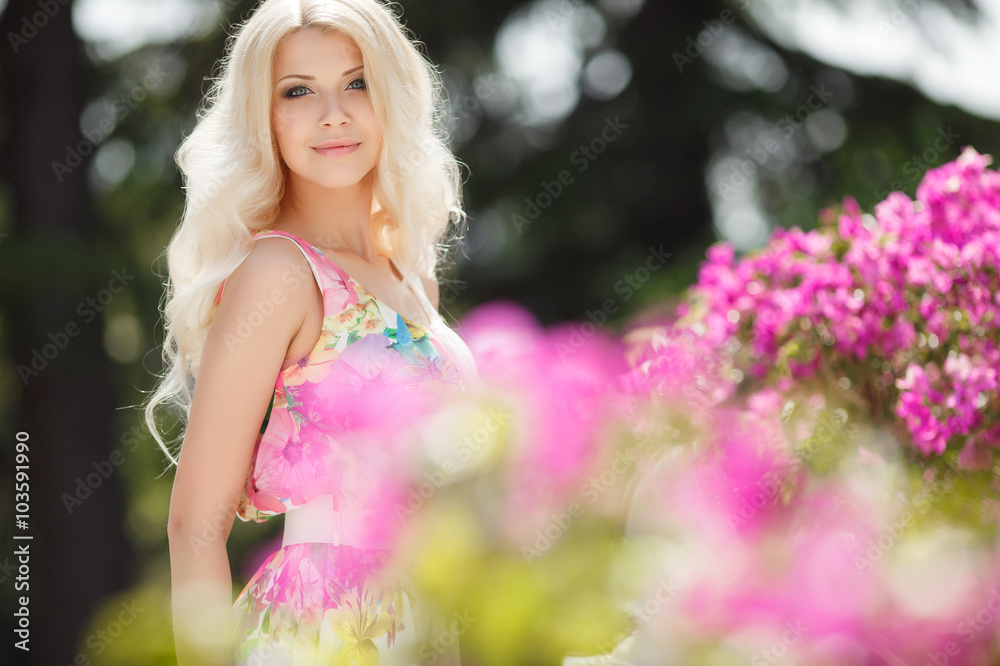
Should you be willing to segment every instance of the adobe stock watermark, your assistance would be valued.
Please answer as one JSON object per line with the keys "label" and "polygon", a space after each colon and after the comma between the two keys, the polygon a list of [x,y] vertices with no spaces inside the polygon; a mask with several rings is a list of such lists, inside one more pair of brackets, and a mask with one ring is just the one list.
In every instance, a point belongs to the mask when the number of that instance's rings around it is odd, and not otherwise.
{"label": "adobe stock watermark", "polygon": [[[964,637],[964,645],[972,643],[977,636],[988,630],[996,631],[996,626],[1000,617],[1000,588],[994,587],[990,596],[984,605],[975,612],[962,619],[956,626],[954,632],[957,636]],[[947,666],[951,663],[953,658],[959,657],[964,646],[955,640],[949,640],[942,647],[942,651],[928,651],[927,660],[923,666]],[[960,663],[969,663],[964,660]]]}
{"label": "adobe stock watermark", "polygon": [[761,140],[745,150],[742,158],[729,177],[715,185],[715,191],[719,198],[724,200],[729,198],[745,185],[756,175],[758,169],[766,164],[774,154],[778,152],[808,120],[816,112],[826,108],[835,94],[825,89],[825,84],[811,86],[809,95],[804,103],[775,123],[773,128],[760,133]]}
{"label": "adobe stock watermark", "polygon": [[[492,96],[500,85],[497,75],[491,73],[476,79],[472,91],[466,94],[457,106],[452,106],[449,110],[455,112],[455,125],[451,130],[452,134],[471,116],[479,112],[483,101]],[[444,155],[444,150],[440,142],[429,137],[425,136],[414,149],[401,156],[397,161],[403,173],[409,175],[421,169],[432,157]]]}
{"label": "adobe stock watermark", "polygon": [[839,410],[823,410],[818,418],[816,430],[806,441],[804,445],[796,448],[794,457],[791,463],[776,474],[767,476],[757,483],[754,492],[741,500],[735,514],[731,513],[727,517],[731,529],[735,532],[755,517],[761,510],[773,504],[780,494],[787,481],[796,477],[803,465],[820,451],[828,448],[835,444],[841,444],[854,437],[856,433],[846,426],[847,420],[846,412]]}
{"label": "adobe stock watermark", "polygon": [[[138,606],[136,600],[132,600],[131,603],[120,602],[122,609],[113,620],[104,627],[99,629],[87,636],[85,640],[85,645],[93,650],[93,654],[99,657],[107,650],[114,641],[121,637],[127,627],[134,623],[139,614],[144,612],[144,608]],[[82,654],[78,654],[73,664],[85,663],[89,662],[81,662],[81,658],[87,658]]]}
{"label": "adobe stock watermark", "polygon": [[188,543],[196,556],[210,544],[219,542],[232,526],[236,513],[236,508],[220,503],[216,508],[217,510],[212,519],[203,523],[199,532],[188,534]]}
{"label": "adobe stock watermark", "polygon": [[63,162],[52,161],[51,167],[58,182],[62,182],[65,176],[71,173],[83,163],[83,159],[91,154],[105,140],[139,103],[145,100],[149,92],[158,87],[167,76],[160,68],[158,62],[147,67],[141,86],[137,83],[127,92],[112,101],[113,116],[103,118],[95,128],[83,131],[84,138],[74,146],[70,145],[65,146],[66,154]]}
{"label": "adobe stock watermark", "polygon": [[32,39],[38,34],[40,30],[47,26],[50,20],[58,14],[62,7],[68,6],[71,0],[39,0],[36,4],[38,11],[22,17],[21,26],[18,32],[8,32],[7,37],[12,49],[15,54]]}
{"label": "adobe stock watermark", "polygon": [[9,557],[5,556],[3,561],[0,565],[0,584],[6,583],[16,572],[17,574],[18,567],[11,563]]}
{"label": "adobe stock watermark", "polygon": [[755,654],[751,659],[751,666],[765,666],[778,663],[789,654],[790,648],[797,644],[804,635],[809,632],[809,628],[804,625],[801,620],[785,622],[785,630],[780,639],[775,640],[771,645]]}
{"label": "adobe stock watermark", "polygon": [[[684,53],[675,50],[672,54],[672,59],[679,73],[684,74],[684,68],[692,64],[706,52],[725,31],[726,27],[734,23],[737,17],[736,13],[731,8],[727,8],[720,13],[719,18],[711,21],[706,20],[701,23],[705,28],[694,37],[688,36]],[[749,5],[749,0],[735,0],[734,4],[742,11]]]}
{"label": "adobe stock watermark", "polygon": [[540,557],[553,546],[574,523],[585,515],[586,507],[594,504],[617,483],[620,477],[630,474],[635,466],[642,458],[647,443],[640,440],[627,449],[616,452],[608,469],[603,470],[599,475],[592,476],[581,485],[578,493],[584,502],[573,501],[567,506],[565,511],[551,514],[548,523],[535,531],[535,541],[530,545],[522,545],[521,552],[527,564],[531,565],[533,560]]}
{"label": "adobe stock watermark", "polygon": [[[46,334],[49,341],[39,349],[33,348],[30,355],[31,359],[30,364],[18,364],[17,371],[25,386],[47,368],[49,364],[68,346],[71,339],[79,335],[83,329],[75,320],[70,320],[60,330]],[[101,289],[94,297],[89,297],[79,303],[74,311],[83,319],[83,324],[90,324],[102,313],[115,297],[123,291],[135,276],[127,274],[127,270],[124,266],[120,271],[114,270],[106,288]]]}
{"label": "adobe stock watermark", "polygon": [[[952,126],[946,128],[938,128],[936,137],[931,145],[918,155],[912,155],[908,161],[904,163],[902,169],[910,184],[922,178],[926,171],[930,170],[942,155],[946,154],[962,135],[953,131]],[[889,191],[873,193],[878,200],[883,200],[893,191],[902,191],[907,184],[898,179],[891,182]]]}
{"label": "adobe stock watermark", "polygon": [[[253,308],[249,314],[237,318],[235,332],[224,332],[223,339],[230,353],[250,338],[254,332],[264,324],[266,320],[272,316],[277,306],[286,300],[286,292],[281,287],[274,287],[264,299],[254,299]],[[305,281],[312,279],[312,269],[298,265],[285,270],[282,275],[281,282],[292,290],[296,289]]]}
{"label": "adobe stock watermark", "polygon": [[502,408],[490,407],[483,411],[483,419],[481,423],[452,444],[453,458],[444,460],[437,469],[424,471],[422,482],[408,492],[405,505],[397,501],[394,507],[397,519],[400,523],[412,516],[457,474],[462,470],[456,460],[467,466],[487,443],[493,440],[496,434],[510,419],[509,411]]}
{"label": "adobe stock watermark", "polygon": [[[517,232],[521,233],[542,215],[543,211],[549,208],[575,181],[574,173],[568,169],[564,169],[551,181],[540,182],[541,191],[533,196],[525,197],[525,205],[521,213],[513,213],[510,218]],[[588,143],[580,146],[570,155],[569,162],[576,167],[576,173],[583,173],[619,138],[629,125],[621,121],[620,116],[606,118],[604,126],[598,135]]]}
{"label": "adobe stock watermark", "polygon": [[242,0],[217,0],[218,6],[220,13],[224,14],[230,11],[240,5]]}
{"label": "adobe stock watermark", "polygon": [[456,127],[481,110],[483,100],[490,98],[496,91],[500,85],[497,75],[493,73],[489,73],[476,79],[472,91],[464,96],[460,104],[451,108],[457,111],[456,120]]}
{"label": "adobe stock watermark", "polygon": [[[580,349],[606,325],[610,317],[619,311],[619,301],[613,298],[603,300],[600,308],[585,311],[587,321],[570,325],[570,333],[567,341],[555,344],[562,361]],[[624,274],[613,286],[614,293],[621,295],[621,302],[627,302],[650,281],[652,275],[661,269],[673,255],[664,251],[663,244],[658,247],[650,246],[644,263],[632,271]]]}
{"label": "adobe stock watermark", "polygon": [[467,609],[460,614],[456,611],[452,613],[453,618],[447,629],[422,644],[419,650],[422,665],[431,665],[436,664],[440,656],[457,645],[459,637],[468,630],[470,626],[479,620],[471,615]]}
{"label": "adobe stock watermark", "polygon": [[[222,192],[226,190],[243,171],[243,166],[247,161],[255,163],[274,149],[273,128],[265,128],[258,132],[254,139],[244,141],[240,146],[242,156],[249,159],[233,159],[227,160],[222,164],[217,164],[207,175],[200,187],[187,190],[187,196],[185,200],[185,214],[189,215],[202,210],[211,205]],[[275,126],[279,127],[285,119],[275,118]]]}
{"label": "adobe stock watermark", "polygon": [[866,570],[874,567],[900,540],[911,522],[928,511],[931,505],[950,494],[955,486],[955,477],[950,477],[945,480],[937,479],[921,487],[913,499],[911,508],[910,501],[903,497],[898,500],[897,505],[907,508],[875,538],[869,539],[864,557],[858,555],[854,555],[854,564],[859,575],[863,575]]}
{"label": "adobe stock watermark", "polygon": [[268,666],[272,661],[277,651],[276,642],[267,642],[262,644],[258,643],[253,649],[244,662],[244,666]]}
{"label": "adobe stock watermark", "polygon": [[878,22],[878,28],[882,36],[886,41],[893,33],[897,32],[905,26],[926,2],[926,0],[905,0],[894,5],[892,11],[889,16],[888,20],[883,19]]}
{"label": "adobe stock watermark", "polygon": [[[78,476],[72,493],[63,493],[60,498],[69,516],[99,489],[103,484],[125,461],[125,457],[119,449],[114,449],[105,460],[91,462],[94,471],[83,477]],[[148,436],[148,429],[134,424],[130,429],[121,435],[120,442],[130,453],[135,451],[141,441]]]}
{"label": "adobe stock watermark", "polygon": [[465,282],[454,280],[448,280],[439,286],[439,302],[447,304],[451,304],[464,292],[469,288]]}
{"label": "adobe stock watermark", "polygon": [[211,179],[202,187],[191,191],[186,203],[188,214],[203,210],[208,207],[233,180],[239,166],[237,161],[228,162],[226,167],[217,171],[213,170],[209,177]]}
{"label": "adobe stock watermark", "polygon": [[653,594],[642,601],[631,603],[628,610],[635,619],[635,626],[628,631],[619,632],[608,642],[602,643],[596,646],[599,651],[606,655],[612,654],[621,642],[640,629],[656,616],[675,598],[679,595],[683,588],[673,577],[661,577],[657,582]]}
{"label": "adobe stock watermark", "polygon": [[553,7],[547,6],[545,13],[545,18],[550,28],[555,28],[564,21],[572,16],[575,11],[585,6],[584,0],[559,0],[558,4]]}

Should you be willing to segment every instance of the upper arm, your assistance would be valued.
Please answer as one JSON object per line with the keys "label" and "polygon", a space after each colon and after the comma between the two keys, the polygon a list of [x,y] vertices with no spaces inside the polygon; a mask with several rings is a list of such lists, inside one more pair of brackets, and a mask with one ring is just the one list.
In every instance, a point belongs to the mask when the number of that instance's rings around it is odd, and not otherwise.
{"label": "upper arm", "polygon": [[254,447],[290,343],[304,321],[313,300],[323,298],[304,256],[292,243],[256,241],[246,258],[227,280],[225,290],[209,328],[200,363],[170,500],[168,528],[209,539],[227,540],[245,484]]}
{"label": "upper arm", "polygon": [[425,292],[429,301],[435,310],[439,310],[439,284],[434,276],[421,276]]}

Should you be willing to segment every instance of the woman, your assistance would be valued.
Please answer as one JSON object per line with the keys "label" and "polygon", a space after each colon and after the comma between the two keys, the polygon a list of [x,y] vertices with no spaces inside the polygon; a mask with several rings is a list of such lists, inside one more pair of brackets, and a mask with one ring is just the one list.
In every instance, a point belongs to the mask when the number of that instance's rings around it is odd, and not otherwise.
{"label": "woman", "polygon": [[[414,597],[404,578],[382,575],[392,539],[370,529],[379,473],[378,436],[391,432],[380,413],[408,416],[406,408],[382,403],[398,387],[408,395],[449,395],[477,375],[469,349],[438,315],[436,268],[464,220],[458,164],[446,144],[440,124],[443,109],[440,78],[407,37],[395,14],[375,0],[265,0],[231,38],[229,53],[194,128],[176,153],[188,193],[183,218],[167,249],[169,278],[165,308],[165,374],[146,408],[147,423],[177,469],[171,497],[169,523],[174,628],[179,664],[411,663],[416,656],[442,664],[457,663],[456,654],[427,650],[443,627]],[[233,603],[226,544],[234,516],[260,522],[284,513],[283,547],[266,559]],[[155,429],[155,409],[166,401],[180,406],[187,423],[177,461]]]}

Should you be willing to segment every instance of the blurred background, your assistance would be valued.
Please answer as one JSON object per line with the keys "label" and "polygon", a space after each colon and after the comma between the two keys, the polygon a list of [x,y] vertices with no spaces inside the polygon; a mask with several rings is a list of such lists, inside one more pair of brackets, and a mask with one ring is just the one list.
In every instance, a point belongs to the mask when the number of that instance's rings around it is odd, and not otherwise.
{"label": "blurred background", "polygon": [[[743,252],[760,246],[775,227],[813,228],[820,210],[850,194],[867,210],[893,189],[912,195],[924,170],[955,159],[966,144],[993,155],[1000,144],[1000,0],[755,0],[680,2],[665,0],[400,0],[403,19],[444,74],[450,100],[452,147],[463,162],[469,237],[451,257],[441,289],[442,314],[452,323],[479,304],[504,298],[526,305],[544,324],[588,320],[613,332],[633,317],[665,308],[694,280],[707,245],[724,238]],[[256,3],[237,0],[13,0],[0,3],[0,243],[0,456],[2,467],[0,594],[9,609],[18,595],[31,595],[31,658],[4,641],[5,664],[170,663],[169,572],[166,526],[172,471],[140,420],[139,406],[159,373],[164,266],[160,256],[181,216],[184,192],[172,155],[194,123],[195,111],[235,24],[247,17]],[[241,585],[280,541],[280,520],[261,525],[236,522],[229,545],[234,584]],[[28,528],[15,525],[15,466],[26,464],[30,477]],[[27,569],[15,555],[14,531],[33,535]],[[28,433],[29,460],[16,459],[15,434]]]}

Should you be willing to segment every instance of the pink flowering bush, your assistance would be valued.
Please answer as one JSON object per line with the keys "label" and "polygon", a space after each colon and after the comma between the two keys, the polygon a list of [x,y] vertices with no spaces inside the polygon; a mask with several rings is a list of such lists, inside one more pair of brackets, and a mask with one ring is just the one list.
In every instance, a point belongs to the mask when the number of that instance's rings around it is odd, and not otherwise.
{"label": "pink flowering bush", "polygon": [[629,399],[628,423],[638,436],[651,434],[662,444],[660,457],[641,468],[627,523],[627,540],[640,545],[644,567],[632,574],[631,631],[604,649],[615,654],[613,663],[984,664],[1000,659],[1000,552],[996,516],[997,476],[973,471],[991,467],[1000,438],[998,383],[1000,331],[1000,175],[986,168],[989,160],[968,148],[959,160],[927,173],[914,202],[896,192],[867,216],[849,199],[838,213],[826,212],[817,231],[777,230],[763,249],[738,260],[728,243],[712,247],[698,279],[673,324],[635,329],[625,336],[630,370],[619,378],[617,393]]}
{"label": "pink flowering bush", "polygon": [[1000,443],[1000,281],[1000,173],[987,167],[991,160],[968,147],[958,160],[926,173],[913,201],[898,191],[876,206],[874,216],[863,213],[853,199],[846,200],[839,215],[828,210],[815,231],[776,230],[764,249],[737,260],[729,243],[713,245],[688,302],[681,309],[683,325],[703,335],[709,345],[741,344],[737,364],[751,386],[772,385],[783,391],[809,380],[828,387],[836,386],[878,423],[893,429],[926,456],[958,450],[962,467],[988,468]]}
{"label": "pink flowering bush", "polygon": [[[990,472],[1000,438],[997,373],[1000,366],[1000,176],[971,148],[957,161],[927,173],[913,201],[896,192],[867,216],[849,199],[838,212],[826,212],[817,231],[778,230],[763,249],[738,260],[729,244],[715,245],[673,323],[635,327],[618,339],[601,330],[585,338],[574,325],[544,329],[525,310],[507,303],[486,304],[466,316],[460,329],[480,367],[480,381],[420,420],[416,444],[407,438],[386,457],[408,463],[384,523],[406,522],[399,551],[416,584],[441,608],[471,620],[462,630],[462,655],[482,664],[622,664],[781,663],[806,665],[979,664],[1000,661],[1000,531],[995,517],[1000,476]],[[604,653],[611,660],[587,662],[585,656]]]}
{"label": "pink flowering bush", "polygon": [[755,426],[749,421],[728,430],[726,464],[686,455],[645,470],[630,518],[628,538],[649,553],[650,566],[634,575],[639,581],[629,607],[635,619],[635,631],[613,649],[619,663],[710,663],[871,665],[942,663],[972,665],[994,663],[999,656],[1000,562],[995,541],[971,528],[942,519],[944,506],[960,503],[961,491],[953,476],[921,482],[910,477],[905,466],[854,455],[850,468],[822,477],[811,476],[807,485],[786,502],[781,495],[782,467],[789,463],[772,454],[761,457]]}
{"label": "pink flowering bush", "polygon": [[618,391],[632,402],[626,419],[638,436],[653,434],[661,454],[640,468],[626,525],[626,541],[634,547],[628,579],[631,627],[602,649],[613,656],[603,664],[710,663],[871,665],[943,663],[972,666],[1000,659],[1000,544],[988,500],[998,488],[958,468],[922,469],[906,462],[901,449],[866,413],[846,410],[841,389],[822,391],[812,381],[788,378],[782,391],[763,381],[749,382],[755,391],[738,390],[742,346],[711,343],[682,326],[637,329],[626,336],[631,369],[620,379]]}
{"label": "pink flowering bush", "polygon": [[495,302],[478,307],[461,321],[461,333],[476,358],[480,378],[462,396],[443,402],[438,413],[422,425],[413,468],[404,482],[408,489],[405,505],[396,505],[393,512],[406,520],[398,555],[426,596],[455,617],[470,618],[461,633],[463,658],[482,665],[560,664],[566,652],[592,650],[624,627],[625,618],[607,573],[613,564],[627,507],[622,489],[641,466],[641,447],[633,446],[622,418],[625,402],[614,391],[616,380],[628,370],[620,344],[609,334],[580,339],[572,326],[544,328],[524,309],[511,303]]}

